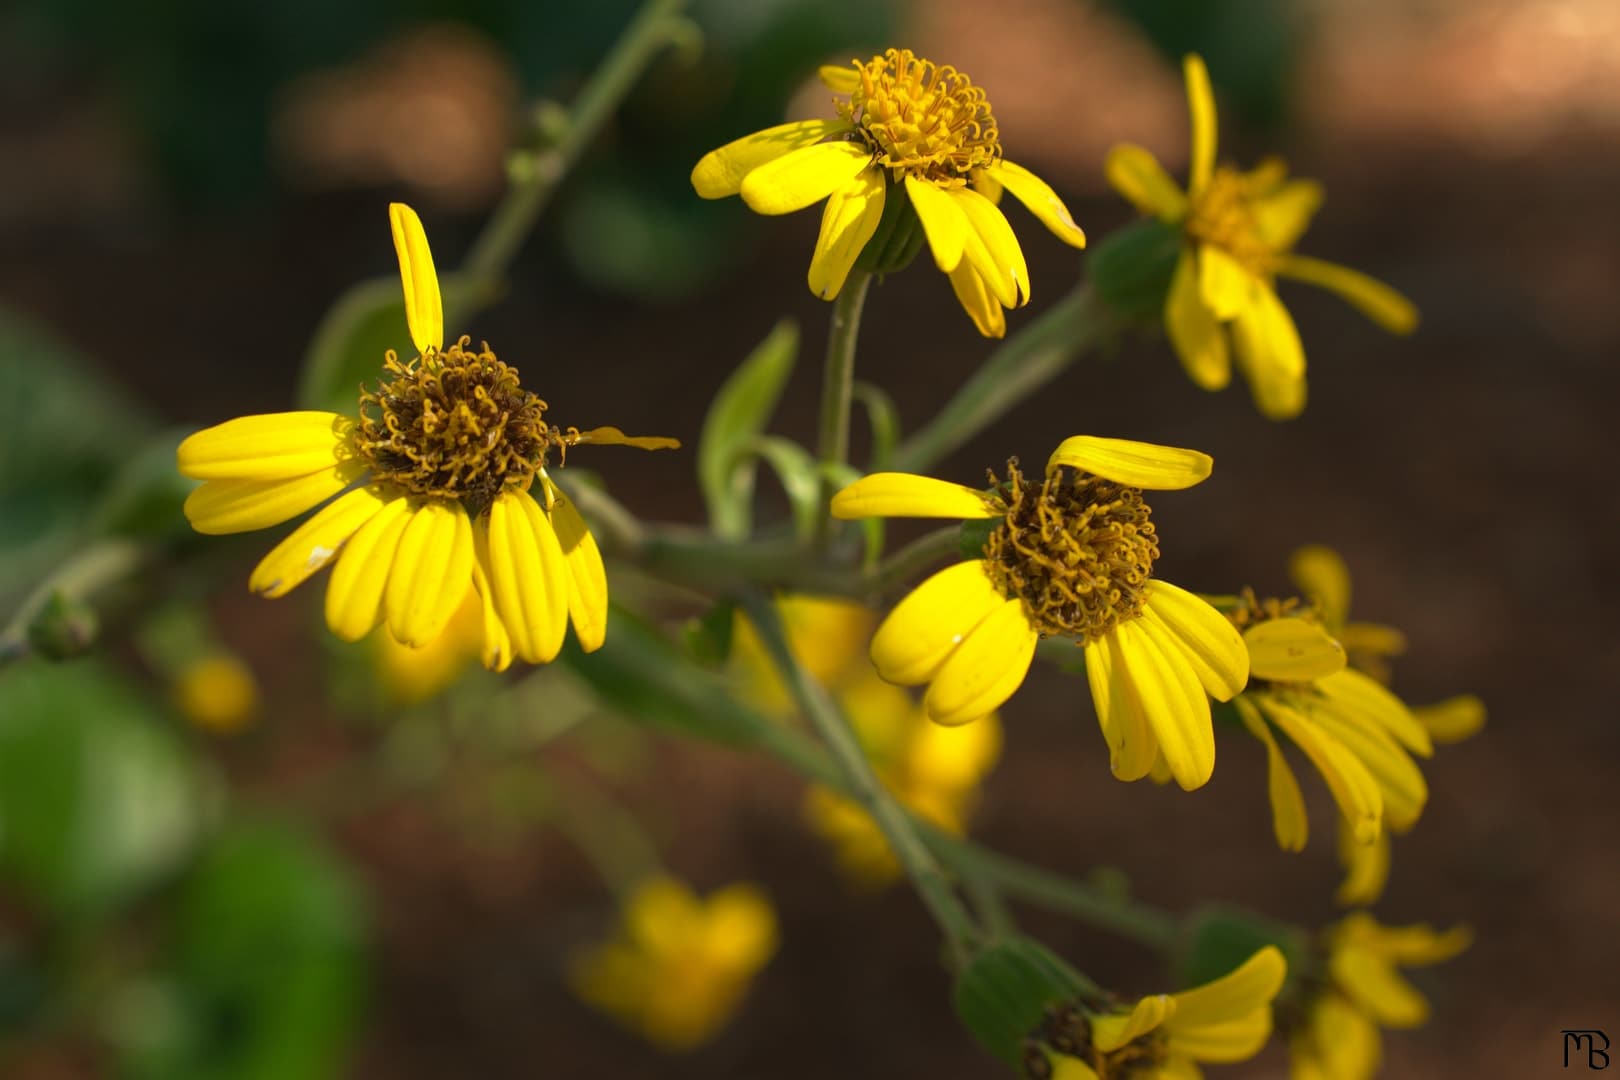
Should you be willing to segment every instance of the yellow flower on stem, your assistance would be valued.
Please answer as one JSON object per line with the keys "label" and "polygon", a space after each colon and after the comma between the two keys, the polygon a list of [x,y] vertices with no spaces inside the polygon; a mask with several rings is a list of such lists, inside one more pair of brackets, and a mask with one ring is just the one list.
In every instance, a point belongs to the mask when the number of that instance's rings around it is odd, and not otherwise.
{"label": "yellow flower on stem", "polygon": [[1259,1052],[1268,1041],[1273,1027],[1272,1004],[1287,974],[1284,956],[1275,946],[1265,946],[1232,972],[1205,985],[1179,993],[1154,995],[1141,999],[1130,1011],[1094,1017],[1074,1017],[1080,1029],[1059,1040],[1062,1050],[1046,1046],[1034,1048],[1026,1061],[1025,1074],[1035,1080],[1195,1080],[1202,1075],[1200,1065],[1244,1062]]}
{"label": "yellow flower on stem", "polygon": [[486,345],[474,352],[465,336],[446,348],[438,277],[421,223],[409,206],[391,204],[390,217],[404,287],[405,313],[418,356],[402,363],[391,350],[384,361],[384,378],[375,391],[362,390],[356,417],[312,410],[242,417],[192,434],[177,449],[180,472],[203,482],[185,501],[184,512],[199,533],[224,534],[267,528],[326,504],[275,547],[254,569],[249,588],[270,598],[284,595],[336,558],[325,603],[327,624],[338,637],[355,642],[384,621],[395,640],[417,649],[439,638],[473,586],[482,598],[483,663],[501,671],[515,658],[545,663],[559,652],[570,620],[584,650],[600,647],[606,629],[607,591],[602,559],[581,515],[546,473],[547,453],[582,443],[623,444],[649,449],[679,446],[675,439],[628,437],[615,428],[559,430],[545,422],[546,403],[519,383],[517,370],[501,362]]}
{"label": "yellow flower on stem", "polygon": [[1291,1080],[1368,1080],[1377,1073],[1382,1058],[1381,1028],[1403,1029],[1421,1026],[1429,1016],[1428,1000],[1401,975],[1398,968],[1431,965],[1451,959],[1469,946],[1473,936],[1465,926],[1438,933],[1427,926],[1385,927],[1364,912],[1354,912],[1327,933],[1327,976],[1306,1004],[1302,1020],[1290,1038]]}
{"label": "yellow flower on stem", "polygon": [[1191,379],[1205,389],[1218,390],[1229,384],[1233,352],[1263,415],[1281,420],[1300,414],[1306,402],[1305,356],[1294,322],[1274,290],[1277,277],[1291,278],[1332,290],[1387,331],[1406,335],[1417,325],[1417,309],[1394,289],[1358,271],[1292,252],[1322,200],[1321,186],[1313,181],[1288,178],[1285,165],[1273,157],[1247,173],[1216,163],[1216,117],[1214,97],[1205,65],[1196,54],[1184,60],[1191,125],[1191,150],[1187,190],[1179,188],[1149,151],[1131,143],[1113,147],[1105,169],[1111,184],[1140,210],[1182,230],[1183,247],[1170,284],[1165,310],[1166,331]]}
{"label": "yellow flower on stem", "polygon": [[900,268],[915,254],[923,236],[965,310],[985,337],[1005,335],[1005,310],[1028,302],[1030,289],[1027,266],[1016,236],[998,207],[1003,190],[1010,192],[1061,240],[1080,249],[1085,236],[1052,188],[1030,171],[1004,159],[997,125],[984,92],[956,69],[919,58],[908,50],[890,49],[866,62],[822,69],[821,78],[837,95],[838,120],[799,120],[754,133],[704,155],[691,173],[698,195],[711,200],[739,194],[753,211],[775,216],[827,200],[808,276],[810,290],[825,301],[837,297],[855,267],[884,272]]}
{"label": "yellow flower on stem", "polygon": [[1208,695],[1227,701],[1243,689],[1249,674],[1248,655],[1234,626],[1205,600],[1151,575],[1160,548],[1142,490],[1180,490],[1207,479],[1213,460],[1198,451],[1093,436],[1074,436],[1053,451],[1040,483],[1026,483],[1014,460],[989,492],[912,474],[878,472],[838,492],[830,507],[835,518],[924,517],[992,520],[982,556],[935,573],[895,607],[874,636],[870,653],[880,676],[899,685],[930,684],[923,705],[934,722],[960,725],[988,714],[1008,699],[1025,679],[1039,638],[1060,636],[1083,646],[1092,696],[1117,778],[1135,780],[1161,769],[1189,791],[1206,783],[1213,771],[1215,748]]}
{"label": "yellow flower on stem", "polygon": [[625,904],[618,933],[609,941],[575,957],[569,981],[580,998],[668,1052],[688,1051],[712,1039],[736,1011],[752,979],[776,951],[777,919],[768,898],[752,884],[733,884],[702,899],[681,881],[661,876],[643,883]]}

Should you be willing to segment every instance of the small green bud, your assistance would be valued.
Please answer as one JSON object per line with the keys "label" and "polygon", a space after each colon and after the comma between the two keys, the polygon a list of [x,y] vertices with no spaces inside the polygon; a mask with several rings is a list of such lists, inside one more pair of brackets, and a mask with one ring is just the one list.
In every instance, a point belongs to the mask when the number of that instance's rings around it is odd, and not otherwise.
{"label": "small green bud", "polygon": [[882,215],[873,236],[856,259],[855,266],[870,273],[885,274],[902,271],[922,249],[925,237],[921,223],[903,185],[886,177],[885,199]]}
{"label": "small green bud", "polygon": [[27,639],[33,651],[43,657],[53,660],[66,660],[85,654],[94,644],[99,634],[99,619],[95,611],[84,602],[71,599],[61,592],[55,591],[27,625]]}

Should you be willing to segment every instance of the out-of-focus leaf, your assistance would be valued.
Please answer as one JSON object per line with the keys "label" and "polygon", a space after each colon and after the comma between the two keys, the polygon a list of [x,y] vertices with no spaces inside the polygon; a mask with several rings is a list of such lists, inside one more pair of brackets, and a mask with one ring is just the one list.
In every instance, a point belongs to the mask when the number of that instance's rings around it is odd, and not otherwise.
{"label": "out-of-focus leaf", "polygon": [[869,473],[885,470],[900,438],[900,424],[898,410],[891,396],[880,388],[870,383],[856,382],[853,387],[853,398],[865,408],[871,428],[872,438]]}
{"label": "out-of-focus leaf", "polygon": [[1191,920],[1186,945],[1177,966],[1180,985],[1186,987],[1202,985],[1232,972],[1265,945],[1275,945],[1283,952],[1291,975],[1296,974],[1308,955],[1308,944],[1297,929],[1271,921],[1251,912],[1233,908],[1211,907],[1195,913]]}
{"label": "out-of-focus leaf", "polygon": [[95,662],[59,666],[24,661],[0,673],[0,873],[52,914],[66,918],[95,917],[129,900],[176,867],[196,838],[199,808],[198,780],[183,748],[147,701]]}
{"label": "out-of-focus leaf", "polygon": [[164,964],[165,986],[186,1022],[169,1026],[167,1038],[132,1039],[125,1047],[126,1074],[153,1080],[313,1080],[340,1075],[344,1049],[355,1027],[361,1001],[363,916],[354,886],[343,866],[312,836],[276,823],[239,824],[213,841],[183,885],[174,910],[173,936]]}
{"label": "out-of-focus leaf", "polygon": [[776,476],[788,498],[797,536],[808,539],[813,533],[820,505],[821,469],[812,455],[802,447],[786,438],[762,435],[746,444],[734,469],[747,468],[747,460],[752,457],[764,461]]}
{"label": "out-of-focus leaf", "polygon": [[1041,1025],[1048,1008],[1074,1002],[1087,991],[1086,982],[1062,959],[1038,943],[1020,936],[992,943],[976,954],[957,979],[954,995],[957,1014],[967,1028],[991,1054],[1016,1067],[1020,1064],[1023,1042]]}
{"label": "out-of-focus leaf", "polygon": [[1001,519],[977,519],[964,521],[959,530],[958,537],[958,552],[965,559],[982,558],[991,533],[1002,524]]}
{"label": "out-of-focus leaf", "polygon": [[699,481],[715,532],[725,539],[740,539],[748,534],[755,471],[753,464],[741,458],[744,448],[763,432],[776,406],[798,355],[799,336],[796,324],[786,320],[778,324],[722,385],[708,411],[700,438],[697,459]]}
{"label": "out-of-focus leaf", "polygon": [[1089,252],[1087,263],[1088,273],[1098,298],[1122,321],[1132,321],[1155,325],[1160,324],[1172,276],[1182,248],[1181,234],[1176,228],[1155,218],[1145,218],[1109,234]]}
{"label": "out-of-focus leaf", "polygon": [[725,664],[730,655],[735,620],[735,604],[723,601],[714,605],[704,614],[689,621],[685,628],[685,640],[688,653],[701,665],[711,668],[717,668]]}
{"label": "out-of-focus leaf", "polygon": [[90,527],[93,533],[156,539],[189,532],[182,510],[183,502],[197,482],[181,475],[176,466],[176,449],[188,431],[170,430],[149,438],[114,474],[97,506]]}

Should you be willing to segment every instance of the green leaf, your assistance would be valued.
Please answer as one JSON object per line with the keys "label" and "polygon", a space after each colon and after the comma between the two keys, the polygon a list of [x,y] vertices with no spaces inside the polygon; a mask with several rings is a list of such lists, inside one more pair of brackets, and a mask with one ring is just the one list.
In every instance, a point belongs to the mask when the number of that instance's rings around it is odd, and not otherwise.
{"label": "green leaf", "polygon": [[685,628],[685,643],[689,654],[700,664],[708,668],[717,668],[725,664],[730,655],[736,616],[735,604],[728,601],[722,601],[714,605],[701,616],[689,620]]}
{"label": "green leaf", "polygon": [[750,459],[757,458],[770,466],[788,498],[797,534],[803,540],[813,535],[820,506],[822,469],[812,455],[798,444],[780,436],[760,436],[750,441],[741,448],[735,468],[746,466]]}
{"label": "green leaf", "polygon": [[986,545],[991,534],[1002,523],[1000,519],[977,519],[964,521],[958,535],[958,552],[964,558],[975,559],[984,557]]}
{"label": "green leaf", "polygon": [[1020,936],[992,943],[977,954],[956,980],[954,995],[957,1014],[969,1031],[995,1056],[1016,1067],[1022,1062],[1023,1041],[1040,1026],[1049,1008],[1080,1000],[1093,988],[1062,959],[1038,943]]}
{"label": "green leaf", "polygon": [[1275,945],[1283,952],[1291,976],[1302,970],[1300,965],[1308,962],[1309,943],[1299,929],[1238,908],[1212,906],[1198,911],[1190,918],[1185,947],[1177,965],[1180,986],[1187,987],[1202,985],[1230,973],[1266,945]]}
{"label": "green leaf", "polygon": [[172,429],[149,439],[129,457],[112,477],[96,508],[90,527],[94,534],[156,539],[191,534],[182,511],[184,501],[197,483],[181,475],[176,467],[176,449],[189,430]]}
{"label": "green leaf", "polygon": [[720,387],[705,419],[698,448],[697,465],[699,482],[715,533],[725,539],[741,539],[748,534],[755,469],[752,464],[738,457],[743,448],[761,434],[774,411],[797,358],[799,335],[796,324],[789,320],[781,321]]}
{"label": "green leaf", "polygon": [[1145,218],[1108,235],[1090,251],[1087,263],[1088,273],[1098,298],[1121,319],[1155,325],[1161,322],[1171,279],[1182,249],[1181,230],[1156,218]]}

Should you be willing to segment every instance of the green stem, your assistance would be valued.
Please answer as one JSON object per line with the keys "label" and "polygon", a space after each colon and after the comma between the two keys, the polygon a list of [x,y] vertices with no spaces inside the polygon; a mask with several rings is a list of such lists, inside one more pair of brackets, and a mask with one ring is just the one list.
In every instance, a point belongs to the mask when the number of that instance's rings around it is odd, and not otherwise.
{"label": "green stem", "polygon": [[845,717],[825,689],[808,676],[793,657],[774,606],[760,591],[752,590],[744,594],[741,602],[784,681],[789,687],[802,712],[809,718],[843,775],[847,791],[877,823],[920,896],[946,938],[958,966],[964,965],[982,934],[918,832],[912,819],[878,780]]}
{"label": "green stem", "polygon": [[649,0],[626,28],[577,98],[558,138],[552,145],[518,160],[523,170],[474,243],[461,270],[476,281],[493,282],[504,276],[505,270],[557,188],[655,58],[665,48],[680,42],[690,31],[690,23],[680,15],[687,0]]}
{"label": "green stem", "polygon": [[856,347],[864,302],[871,280],[871,274],[853,269],[833,305],[823,382],[818,431],[817,455],[822,467],[820,506],[824,509],[817,516],[817,543],[824,548],[831,535],[832,520],[825,511],[834,490],[834,474],[848,463],[851,411]]}
{"label": "green stem", "polygon": [[1100,306],[1085,287],[1073,292],[996,349],[982,367],[964,382],[932,421],[901,444],[891,461],[897,471],[925,472],[1065,370],[1071,362],[1102,339],[1107,325]]}
{"label": "green stem", "polygon": [[146,557],[143,549],[132,541],[113,538],[95,542],[76,552],[49,574],[25,599],[0,635],[0,663],[21,658],[29,653],[28,636],[30,623],[57,592],[72,601],[84,601],[97,592],[133,573]]}

